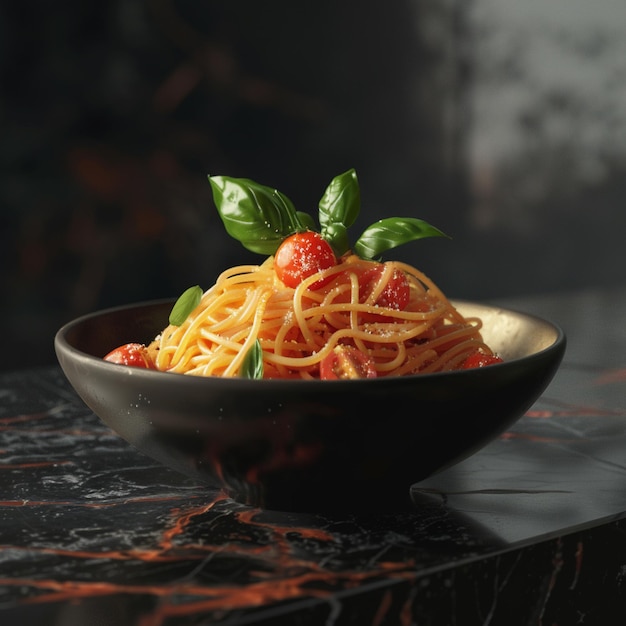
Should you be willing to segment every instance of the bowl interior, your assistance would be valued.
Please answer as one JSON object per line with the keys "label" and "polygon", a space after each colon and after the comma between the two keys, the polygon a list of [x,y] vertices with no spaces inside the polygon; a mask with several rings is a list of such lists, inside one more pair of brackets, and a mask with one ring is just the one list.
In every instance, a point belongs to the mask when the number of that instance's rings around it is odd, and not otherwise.
{"label": "bowl interior", "polygon": [[456,306],[463,315],[480,317],[483,322],[482,334],[487,344],[491,347],[506,361],[511,361],[539,353],[554,346],[562,337],[562,331],[551,322],[525,313],[488,305],[465,302],[455,302]]}

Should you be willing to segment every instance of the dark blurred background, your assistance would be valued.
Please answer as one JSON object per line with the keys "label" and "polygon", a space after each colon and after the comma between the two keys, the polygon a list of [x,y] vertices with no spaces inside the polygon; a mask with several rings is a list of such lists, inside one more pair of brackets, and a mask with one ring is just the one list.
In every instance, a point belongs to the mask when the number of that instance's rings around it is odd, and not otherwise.
{"label": "dark blurred background", "polygon": [[2,368],[18,368],[55,362],[52,337],[61,323],[95,309],[147,299],[176,296],[191,283],[208,288],[219,271],[230,265],[259,260],[226,235],[212,203],[207,174],[245,176],[285,192],[301,210],[314,211],[330,178],[354,166],[361,184],[363,207],[358,229],[385,215],[411,215],[428,220],[453,237],[410,244],[393,254],[421,268],[451,297],[481,300],[626,283],[624,240],[626,219],[626,4],[622,0],[517,2],[513,0],[421,1],[319,0],[315,3],[245,0],[110,0],[104,3],[26,1],[0,4],[0,321],[4,330]]}

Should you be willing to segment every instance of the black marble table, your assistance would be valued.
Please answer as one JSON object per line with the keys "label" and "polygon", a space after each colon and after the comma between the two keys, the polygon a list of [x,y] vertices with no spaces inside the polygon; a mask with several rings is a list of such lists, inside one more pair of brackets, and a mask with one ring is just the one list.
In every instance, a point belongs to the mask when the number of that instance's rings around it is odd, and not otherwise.
{"label": "black marble table", "polygon": [[568,349],[561,369],[542,397],[514,427],[471,458],[414,486],[415,511],[394,516],[376,509],[376,493],[372,493],[372,514],[336,517],[268,512],[238,505],[139,454],[105,426],[82,404],[57,367],[21,371],[0,375],[0,625],[90,626],[285,625],[374,625],[533,624],[538,625],[623,624],[626,616],[626,288],[500,302],[549,318],[561,325],[568,335]]}

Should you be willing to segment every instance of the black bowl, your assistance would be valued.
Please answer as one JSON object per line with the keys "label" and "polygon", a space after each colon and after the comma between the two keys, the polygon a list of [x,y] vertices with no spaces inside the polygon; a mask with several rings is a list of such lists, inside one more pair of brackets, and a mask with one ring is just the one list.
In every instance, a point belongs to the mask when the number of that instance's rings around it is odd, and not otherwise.
{"label": "black bowl", "polygon": [[139,450],[166,465],[220,489],[239,502],[275,510],[318,512],[325,510],[374,511],[405,510],[410,503],[410,485],[469,456],[503,432],[533,404],[554,376],[567,344],[562,330],[548,321],[516,311],[465,302],[454,302],[462,314],[483,318],[485,340],[505,359],[504,363],[471,370],[391,378],[331,381],[256,380],[235,378],[204,378],[115,365],[101,359],[108,351],[126,342],[150,342],[166,325],[173,300],[123,306],[88,315],[64,325],[55,336],[55,350],[65,375],[89,408],[122,437]]}

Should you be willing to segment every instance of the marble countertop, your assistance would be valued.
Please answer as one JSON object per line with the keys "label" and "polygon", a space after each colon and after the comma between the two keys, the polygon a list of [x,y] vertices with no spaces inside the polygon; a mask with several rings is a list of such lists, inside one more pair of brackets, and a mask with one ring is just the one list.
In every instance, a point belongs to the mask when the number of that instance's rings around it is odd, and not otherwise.
{"label": "marble countertop", "polygon": [[626,338],[626,289],[516,299],[502,304],[547,317],[563,327],[568,337],[568,349],[558,374],[538,402],[510,430],[467,460],[414,486],[416,509],[408,513],[329,516],[271,512],[240,506],[136,452],[87,409],[55,366],[0,375],[0,620],[2,624],[177,626],[192,624],[339,624],[612,623],[626,615],[623,599],[626,588]]}

